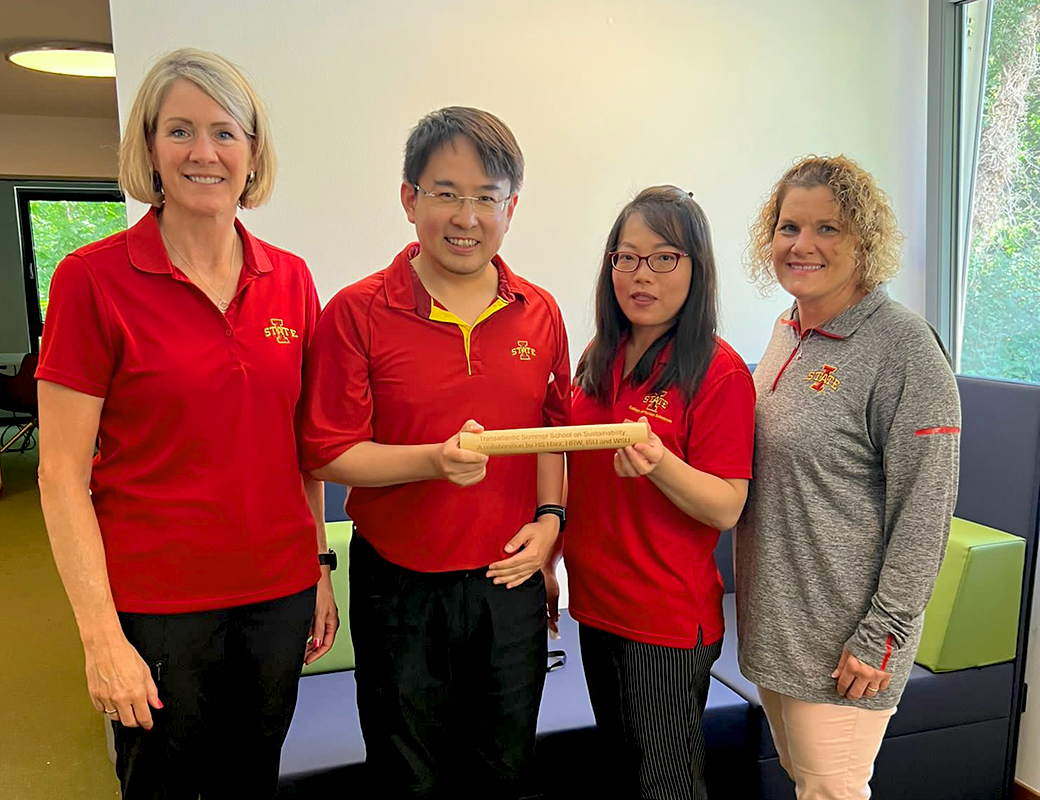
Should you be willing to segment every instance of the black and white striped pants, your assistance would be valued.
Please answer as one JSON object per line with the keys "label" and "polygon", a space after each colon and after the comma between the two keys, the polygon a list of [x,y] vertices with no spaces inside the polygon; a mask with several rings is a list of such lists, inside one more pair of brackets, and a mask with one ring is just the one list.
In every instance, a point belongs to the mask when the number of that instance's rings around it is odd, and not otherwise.
{"label": "black and white striped pants", "polygon": [[710,668],[721,652],[721,640],[710,645],[684,649],[636,642],[583,624],[579,626],[582,661],[594,714],[608,752],[603,762],[605,777],[618,796],[656,800],[704,800],[707,796],[704,775],[706,748],[702,722],[710,681]]}

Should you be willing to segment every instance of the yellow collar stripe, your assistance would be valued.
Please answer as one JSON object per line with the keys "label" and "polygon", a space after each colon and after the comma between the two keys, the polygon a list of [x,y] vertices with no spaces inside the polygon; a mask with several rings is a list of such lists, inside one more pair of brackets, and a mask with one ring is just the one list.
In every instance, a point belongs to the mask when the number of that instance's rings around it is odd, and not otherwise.
{"label": "yellow collar stripe", "polygon": [[430,320],[434,321],[454,324],[458,326],[462,332],[468,373],[471,377],[472,371],[470,360],[471,342],[471,330],[495,313],[508,305],[504,299],[497,297],[494,302],[485,309],[471,326],[456,315],[446,309],[437,306],[431,298]]}

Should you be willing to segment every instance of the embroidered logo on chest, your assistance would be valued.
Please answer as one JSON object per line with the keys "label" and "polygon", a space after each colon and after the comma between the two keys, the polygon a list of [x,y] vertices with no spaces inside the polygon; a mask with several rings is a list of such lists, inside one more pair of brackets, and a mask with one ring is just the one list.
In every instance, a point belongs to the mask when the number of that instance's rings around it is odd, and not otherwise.
{"label": "embroidered logo on chest", "polygon": [[633,405],[629,405],[629,410],[637,414],[660,420],[669,423],[673,420],[660,413],[669,407],[669,401],[666,396],[669,390],[657,392],[651,392],[645,395],[642,400],[642,408],[638,408]]}
{"label": "embroidered logo on chest", "polygon": [[518,340],[516,347],[512,348],[511,355],[518,357],[522,361],[530,361],[536,354],[535,348],[531,347],[528,340]]}
{"label": "embroidered logo on chest", "polygon": [[290,344],[292,339],[298,339],[299,337],[296,329],[291,328],[285,325],[283,319],[277,318],[270,318],[271,325],[264,329],[265,337],[269,338],[274,337],[276,342],[282,344]]}
{"label": "embroidered logo on chest", "polygon": [[806,382],[810,383],[810,388],[815,391],[821,393],[828,387],[833,391],[836,391],[841,382],[834,374],[837,368],[828,364],[824,364],[820,370],[810,371],[807,376]]}
{"label": "embroidered logo on chest", "polygon": [[647,410],[657,412],[667,408],[669,403],[666,397],[667,391],[650,393],[645,396],[642,401]]}

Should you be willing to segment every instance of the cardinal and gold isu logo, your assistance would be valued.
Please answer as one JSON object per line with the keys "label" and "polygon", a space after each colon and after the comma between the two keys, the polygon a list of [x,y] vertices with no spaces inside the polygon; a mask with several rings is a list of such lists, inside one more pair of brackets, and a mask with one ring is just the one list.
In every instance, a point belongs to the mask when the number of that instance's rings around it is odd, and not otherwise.
{"label": "cardinal and gold isu logo", "polygon": [[665,396],[667,391],[661,391],[647,394],[642,401],[648,411],[658,412],[667,408],[669,403]]}
{"label": "cardinal and gold isu logo", "polygon": [[299,337],[296,330],[286,326],[283,319],[277,318],[270,318],[271,325],[264,329],[266,338],[275,337],[275,341],[281,344],[287,344],[291,343],[291,339],[298,339]]}
{"label": "cardinal and gold isu logo", "polygon": [[817,392],[823,392],[825,388],[829,387],[832,391],[836,391],[840,384],[840,381],[834,374],[837,368],[828,364],[824,364],[820,370],[815,370],[808,373],[806,381],[810,383],[810,388]]}
{"label": "cardinal and gold isu logo", "polygon": [[526,361],[530,361],[536,354],[535,348],[531,347],[528,340],[517,340],[517,347],[512,348],[511,353],[514,356],[518,356],[519,360]]}
{"label": "cardinal and gold isu logo", "polygon": [[668,399],[666,398],[667,390],[647,393],[642,400],[642,408],[638,408],[633,405],[629,405],[629,410],[638,415],[644,415],[650,418],[662,421],[670,424],[673,420],[662,413],[669,405]]}

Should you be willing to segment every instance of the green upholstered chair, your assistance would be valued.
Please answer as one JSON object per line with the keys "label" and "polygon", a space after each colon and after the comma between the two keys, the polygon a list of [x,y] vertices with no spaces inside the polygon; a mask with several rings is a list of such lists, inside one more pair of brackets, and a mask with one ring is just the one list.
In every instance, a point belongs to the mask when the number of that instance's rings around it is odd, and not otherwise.
{"label": "green upholstered chair", "polygon": [[1015,658],[1025,550],[1025,539],[966,520],[954,518],[944,561],[938,575],[933,595],[926,609],[923,629],[916,662],[934,672],[944,672],[983,666],[1011,660]]}
{"label": "green upholstered chair", "polygon": [[332,649],[317,661],[304,667],[302,675],[318,674],[353,669],[355,664],[354,651],[350,635],[348,605],[349,599],[349,548],[353,525],[352,521],[326,522],[326,531],[328,546],[336,551],[338,563],[337,569],[332,572],[332,580],[339,612],[340,626]]}

